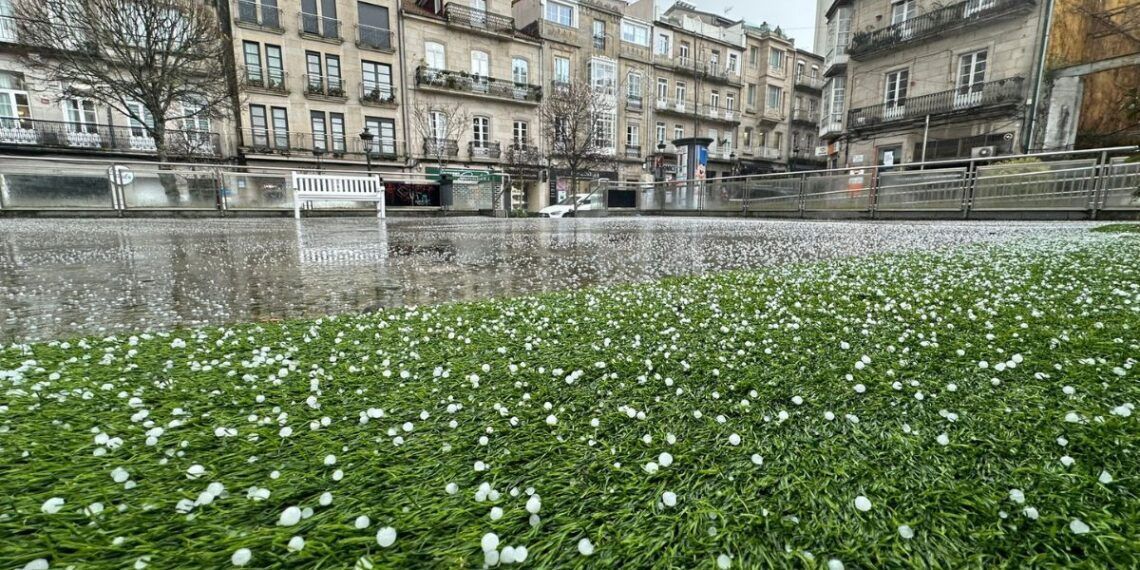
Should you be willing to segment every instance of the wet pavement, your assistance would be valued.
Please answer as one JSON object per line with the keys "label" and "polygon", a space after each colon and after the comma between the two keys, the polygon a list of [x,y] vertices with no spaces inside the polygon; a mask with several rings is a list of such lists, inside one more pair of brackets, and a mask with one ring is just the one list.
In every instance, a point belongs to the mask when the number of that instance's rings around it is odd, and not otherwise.
{"label": "wet pavement", "polygon": [[419,220],[323,219],[299,221],[278,219],[180,220],[0,220],[0,343],[122,331],[166,330],[178,326],[247,321],[267,321],[366,310],[379,306],[435,303],[638,281],[663,277],[892,251],[928,249],[1007,240],[1030,235],[1086,231],[1087,223],[908,223],[773,221],[730,219],[630,218],[560,220],[465,218]]}

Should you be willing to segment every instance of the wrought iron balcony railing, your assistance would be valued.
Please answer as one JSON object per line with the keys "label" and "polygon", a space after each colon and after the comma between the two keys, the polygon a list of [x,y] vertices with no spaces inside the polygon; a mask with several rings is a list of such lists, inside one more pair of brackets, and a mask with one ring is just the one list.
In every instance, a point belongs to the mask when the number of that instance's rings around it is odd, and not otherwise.
{"label": "wrought iron balcony railing", "polygon": [[248,89],[254,89],[273,93],[288,94],[289,92],[287,80],[289,75],[282,70],[261,68],[257,67],[243,67],[241,71],[241,78],[243,86]]}
{"label": "wrought iron balcony railing", "polygon": [[792,120],[797,122],[808,123],[816,126],[819,122],[819,113],[810,111],[809,109],[794,109],[792,115]]}
{"label": "wrought iron balcony railing", "polygon": [[511,17],[474,8],[453,2],[449,2],[444,6],[443,17],[449,25],[462,27],[474,30],[509,36],[513,36],[515,32],[515,19]]}
{"label": "wrought iron balcony railing", "polygon": [[458,157],[459,148],[458,141],[446,139],[425,139],[423,146],[423,152],[426,157],[432,158],[436,158],[440,157],[453,159]]}
{"label": "wrought iron balcony railing", "polygon": [[495,97],[503,99],[536,104],[542,100],[542,89],[538,86],[471,74],[457,71],[418,67],[416,71],[416,84],[418,88],[426,88],[437,89]]}
{"label": "wrought iron balcony railing", "polygon": [[501,144],[498,142],[483,141],[479,142],[471,140],[468,144],[468,155],[471,159],[478,160],[498,160],[501,156]]}
{"label": "wrought iron balcony railing", "polygon": [[[338,159],[365,160],[363,142],[358,137],[339,134],[318,134],[253,128],[241,130],[242,147],[251,153],[293,155]],[[373,146],[371,153],[372,157],[394,159],[397,154],[397,143],[395,139],[376,136],[372,142]]]}
{"label": "wrought iron balcony railing", "polygon": [[641,158],[641,153],[642,147],[639,145],[634,145],[626,144],[624,148],[625,150],[625,156],[628,158]]}
{"label": "wrought iron balcony railing", "polygon": [[631,95],[627,95],[626,102],[626,108],[629,110],[642,110],[643,106],[643,98],[640,96]]}
{"label": "wrought iron balcony railing", "polygon": [[360,102],[367,105],[396,105],[396,92],[390,84],[382,84],[365,81],[360,84]]}
{"label": "wrought iron balcony railing", "polygon": [[855,131],[874,128],[887,123],[924,119],[928,115],[935,116],[959,113],[973,113],[986,108],[1017,105],[1022,101],[1024,93],[1024,78],[1018,76],[915,97],[909,97],[903,100],[849,110],[847,125],[849,129]]}
{"label": "wrought iron balcony railing", "polygon": [[300,25],[299,29],[302,36],[309,36],[333,40],[341,40],[341,23],[338,19],[326,17],[316,14],[302,12],[299,13]]}
{"label": "wrought iron balcony railing", "polygon": [[303,75],[303,79],[304,93],[306,97],[323,97],[339,99],[346,99],[347,95],[343,79],[339,77],[326,77],[311,75]]}
{"label": "wrought iron balcony railing", "polygon": [[[50,121],[9,117],[0,119],[0,144],[31,148],[48,148],[90,151],[154,154],[158,153],[156,141],[142,126],[119,126],[102,124]],[[166,152],[172,156],[184,156],[219,157],[222,152],[219,134],[205,131],[167,129],[164,134]]]}
{"label": "wrought iron balcony railing", "polygon": [[822,90],[824,82],[823,77],[814,76],[810,76],[806,74],[798,74],[795,76],[794,85],[797,87],[805,88],[813,90]]}
{"label": "wrought iron balcony railing", "polygon": [[283,31],[282,18],[282,11],[275,5],[270,5],[253,0],[238,0],[236,23],[279,32]]}
{"label": "wrought iron balcony railing", "polygon": [[952,31],[1002,17],[1021,10],[1030,8],[1035,4],[1035,0],[967,0],[929,11],[930,12],[878,30],[853,34],[847,53],[851,59],[860,60],[876,54],[885,53],[902,45],[929,39]]}
{"label": "wrought iron balcony railing", "polygon": [[364,25],[356,25],[357,37],[357,46],[363,48],[384,51],[392,51],[392,30]]}

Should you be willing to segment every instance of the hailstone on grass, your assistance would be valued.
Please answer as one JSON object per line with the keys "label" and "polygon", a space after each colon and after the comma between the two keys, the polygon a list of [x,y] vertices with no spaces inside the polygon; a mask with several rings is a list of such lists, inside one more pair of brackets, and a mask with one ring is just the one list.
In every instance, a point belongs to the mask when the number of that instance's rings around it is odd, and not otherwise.
{"label": "hailstone on grass", "polygon": [[397,531],[392,527],[383,527],[376,533],[376,540],[380,547],[385,548],[390,547],[396,541],[397,535]]}
{"label": "hailstone on grass", "polygon": [[302,536],[293,536],[290,540],[287,545],[287,549],[291,552],[299,552],[303,550],[305,545],[305,542]]}
{"label": "hailstone on grass", "polygon": [[370,518],[365,515],[360,515],[355,519],[354,523],[354,527],[359,530],[367,528],[370,524]]}
{"label": "hailstone on grass", "polygon": [[302,513],[301,509],[295,506],[290,506],[283,510],[281,514],[279,515],[278,526],[293,526],[299,523],[302,517]]}
{"label": "hailstone on grass", "polygon": [[717,566],[719,570],[728,570],[731,566],[731,558],[726,554],[720,554],[717,558]]}
{"label": "hailstone on grass", "polygon": [[914,537],[914,532],[912,528],[907,525],[900,525],[898,528],[898,533],[902,539],[910,539]]}
{"label": "hailstone on grass", "polygon": [[595,549],[591,541],[587,538],[583,538],[578,541],[577,548],[580,554],[584,556],[589,556],[593,554]]}
{"label": "hailstone on grass", "polygon": [[45,514],[56,514],[62,509],[65,502],[64,498],[57,497],[53,497],[44,502],[41,507],[41,511]]}
{"label": "hailstone on grass", "polygon": [[666,452],[662,452],[658,458],[658,462],[661,467],[669,467],[673,462],[673,457],[670,453]]}
{"label": "hailstone on grass", "polygon": [[667,491],[662,494],[662,501],[664,505],[668,507],[672,507],[676,506],[677,502],[677,498],[676,494],[670,491]]}
{"label": "hailstone on grass", "polygon": [[529,497],[526,503],[525,508],[527,512],[533,515],[539,513],[541,508],[541,500],[539,495],[535,494]]}
{"label": "hailstone on grass", "polygon": [[729,443],[734,446],[739,446],[741,442],[741,438],[738,434],[734,433],[729,436]]}
{"label": "hailstone on grass", "polygon": [[235,566],[244,566],[248,564],[252,557],[252,552],[247,548],[241,548],[234,552],[231,557],[231,563]]}
{"label": "hailstone on grass", "polygon": [[872,509],[872,505],[871,501],[866,497],[861,495],[855,498],[854,504],[857,509],[862,512],[866,512]]}
{"label": "hailstone on grass", "polygon": [[497,549],[499,544],[499,538],[497,534],[493,533],[485,533],[481,539],[481,547],[484,552],[493,551]]}
{"label": "hailstone on grass", "polygon": [[1081,535],[1090,532],[1090,527],[1080,519],[1074,519],[1070,522],[1069,527],[1073,534]]}

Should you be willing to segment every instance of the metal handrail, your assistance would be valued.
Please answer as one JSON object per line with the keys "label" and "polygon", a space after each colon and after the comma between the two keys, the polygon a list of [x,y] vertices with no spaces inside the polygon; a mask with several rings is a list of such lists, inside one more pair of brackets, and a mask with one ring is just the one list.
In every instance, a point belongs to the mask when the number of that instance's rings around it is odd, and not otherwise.
{"label": "metal handrail", "polygon": [[956,88],[871,106],[851,109],[848,113],[847,127],[851,130],[858,130],[873,127],[881,123],[917,119],[930,115],[938,115],[994,106],[1018,104],[1024,92],[1024,77],[1016,76],[972,85],[966,88]]}
{"label": "metal handrail", "polygon": [[897,46],[930,38],[954,30],[1003,15],[1019,8],[1028,8],[1035,4],[1035,0],[968,0],[937,9],[878,30],[853,34],[847,53],[850,58],[857,60],[865,56],[889,50]]}
{"label": "metal handrail", "polygon": [[512,17],[477,9],[449,1],[444,7],[443,16],[447,23],[477,30],[483,30],[499,34],[513,35],[515,31],[515,19]]}
{"label": "metal handrail", "polygon": [[433,88],[493,96],[505,99],[536,103],[541,101],[542,95],[542,88],[536,85],[517,83],[513,81],[449,70],[429,68],[421,66],[416,68],[415,79],[417,87],[426,86]]}

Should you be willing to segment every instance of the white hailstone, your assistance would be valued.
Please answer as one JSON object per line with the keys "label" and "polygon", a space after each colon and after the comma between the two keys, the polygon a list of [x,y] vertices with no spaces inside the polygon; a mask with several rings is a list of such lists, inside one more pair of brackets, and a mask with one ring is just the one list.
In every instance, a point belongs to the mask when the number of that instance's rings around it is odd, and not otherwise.
{"label": "white hailstone", "polygon": [[949,445],[949,438],[947,433],[943,433],[936,437],[937,443],[943,446]]}
{"label": "white hailstone", "polygon": [[739,435],[734,433],[729,436],[729,443],[734,446],[740,445],[741,439]]}
{"label": "white hailstone", "polygon": [[446,493],[450,495],[455,495],[458,491],[458,485],[453,482],[447,484],[445,488]]}
{"label": "white hailstone", "polygon": [[56,514],[62,509],[65,502],[64,498],[57,497],[53,497],[44,502],[41,507],[41,511],[46,514]]}
{"label": "white hailstone", "polygon": [[531,514],[536,514],[540,512],[541,508],[541,500],[539,495],[535,494],[530,496],[527,501],[525,507],[526,511]]}
{"label": "white hailstone", "polygon": [[396,541],[397,535],[397,531],[392,527],[383,527],[377,532],[376,537],[377,542],[380,547],[385,548],[390,547]]}
{"label": "white hailstone", "polygon": [[790,417],[788,412],[784,410],[781,410],[778,414],[777,416],[780,422],[785,421]]}
{"label": "white hailstone", "polygon": [[671,433],[667,433],[666,438],[666,442],[671,445],[675,444],[677,439],[675,435]]}
{"label": "white hailstone", "polygon": [[489,438],[486,436],[481,436],[478,441],[479,445],[484,446],[488,445],[489,443]]}
{"label": "white hailstone", "polygon": [[1009,494],[1010,500],[1018,504],[1024,504],[1025,500],[1025,496],[1022,490],[1014,488],[1016,489],[1010,489]]}
{"label": "white hailstone", "polygon": [[601,421],[597,418],[592,418],[589,423],[591,427],[595,428],[599,427]]}
{"label": "white hailstone", "polygon": [[1132,408],[1127,404],[1125,405],[1117,406],[1111,410],[1111,414],[1123,417],[1129,417],[1132,413]]}
{"label": "white hailstone", "polygon": [[333,495],[329,492],[323,492],[320,496],[318,501],[320,506],[327,506],[331,504],[333,500]]}
{"label": "white hailstone", "polygon": [[404,432],[410,432],[414,431],[414,424],[411,422],[406,422],[401,426]]}
{"label": "white hailstone", "polygon": [[502,508],[496,506],[491,508],[490,514],[490,518],[492,521],[496,521],[502,518],[504,513]]}
{"label": "white hailstone", "polygon": [[41,558],[30,561],[23,568],[23,570],[49,570],[50,566],[48,560]]}
{"label": "white hailstone", "polygon": [[515,555],[515,563],[524,563],[528,555],[528,549],[524,546],[520,545],[514,547]]}
{"label": "white hailstone", "polygon": [[855,498],[854,504],[857,509],[862,512],[868,512],[872,507],[872,502],[866,497],[861,495]]}
{"label": "white hailstone", "polygon": [[515,548],[510,546],[505,546],[500,553],[499,562],[502,564],[512,564],[516,562]]}
{"label": "white hailstone", "polygon": [[335,481],[340,481],[344,478],[344,473],[342,469],[337,469],[332,475],[332,479]]}
{"label": "white hailstone", "polygon": [[252,557],[252,552],[247,548],[241,548],[234,552],[231,557],[231,563],[235,566],[244,566],[248,564]]}
{"label": "white hailstone", "polygon": [[283,426],[279,431],[279,437],[286,438],[292,435],[293,429],[288,426]]}
{"label": "white hailstone", "polygon": [[594,552],[594,546],[591,541],[587,538],[583,538],[578,542],[577,547],[580,554],[584,556],[591,556]]}
{"label": "white hailstone", "polygon": [[1039,515],[1038,510],[1033,507],[1027,507],[1023,509],[1023,513],[1028,519],[1034,520],[1038,519]]}
{"label": "white hailstone", "polygon": [[105,508],[103,504],[99,502],[95,502],[85,508],[84,511],[85,514],[90,517],[95,516],[103,512]]}
{"label": "white hailstone", "polygon": [[289,506],[279,515],[279,519],[277,523],[280,526],[293,526],[300,522],[302,515],[301,509],[295,506]]}
{"label": "white hailstone", "polygon": [[1080,519],[1074,519],[1070,522],[1069,527],[1072,533],[1079,535],[1087,533],[1090,531],[1090,527]]}
{"label": "white hailstone", "polygon": [[866,389],[865,385],[861,384],[856,384],[854,387],[854,391],[858,393],[863,393],[867,390]]}
{"label": "white hailstone", "polygon": [[336,464],[337,460],[336,456],[332,454],[328,454],[330,455],[326,455],[323,461],[324,465],[331,466]]}
{"label": "white hailstone", "polygon": [[907,525],[900,525],[897,530],[901,538],[906,539],[910,539],[914,537],[914,532],[912,528]]}
{"label": "white hailstone", "polygon": [[865,364],[861,361],[857,361],[854,366],[857,370],[862,370],[865,368]]}
{"label": "white hailstone", "polygon": [[731,558],[726,554],[720,554],[717,558],[717,566],[719,570],[728,570],[731,566]]}
{"label": "white hailstone", "polygon": [[130,477],[129,473],[124,469],[120,467],[117,467],[111,471],[111,477],[115,483],[123,483],[127,481]]}
{"label": "white hailstone", "polygon": [[850,348],[850,344],[846,341],[841,341],[840,346],[841,350],[847,350]]}
{"label": "white hailstone", "polygon": [[658,463],[650,461],[643,468],[648,474],[653,474],[657,472],[659,468]]}
{"label": "white hailstone", "polygon": [[479,460],[481,461],[476,461],[474,464],[474,469],[476,472],[480,472],[485,471],[487,467],[484,461]]}
{"label": "white hailstone", "polygon": [[978,367],[982,369],[986,369],[990,366],[989,365],[987,361],[982,360],[978,362]]}
{"label": "white hailstone", "polygon": [[366,528],[370,525],[370,518],[365,515],[360,515],[355,519],[354,523],[354,527],[359,530]]}
{"label": "white hailstone", "polygon": [[1075,394],[1075,388],[1069,385],[1067,385],[1062,388],[1063,393],[1067,395],[1071,395]]}
{"label": "white hailstone", "polygon": [[641,439],[646,445],[648,445],[652,443],[652,436],[649,434],[644,434]]}
{"label": "white hailstone", "polygon": [[304,549],[305,543],[303,537],[299,536],[293,536],[290,540],[287,545],[287,550],[291,552],[299,552]]}
{"label": "white hailstone", "polygon": [[752,463],[757,466],[761,466],[762,465],[764,460],[762,456],[758,454],[752,454],[751,459]]}
{"label": "white hailstone", "polygon": [[280,472],[276,470],[275,470],[270,473],[270,478],[274,480],[278,479],[280,476]]}
{"label": "white hailstone", "polygon": [[558,423],[558,419],[553,415],[548,415],[545,420],[546,424],[550,426],[554,426]]}
{"label": "white hailstone", "polygon": [[946,389],[951,392],[953,392],[957,391],[958,386],[954,383],[951,383],[947,384]]}
{"label": "white hailstone", "polygon": [[187,479],[198,479],[201,475],[205,473],[205,468],[201,465],[195,464],[190,466],[187,470]]}
{"label": "white hailstone", "polygon": [[674,507],[677,503],[677,497],[675,493],[667,491],[662,494],[662,501],[666,507]]}
{"label": "white hailstone", "polygon": [[492,567],[497,566],[500,562],[500,553],[496,550],[489,551],[484,551],[484,567]]}
{"label": "white hailstone", "polygon": [[666,452],[662,452],[658,458],[658,462],[661,467],[668,467],[673,464],[674,458],[670,453]]}
{"label": "white hailstone", "polygon": [[1061,436],[1056,439],[1057,444],[1063,447],[1067,446],[1068,442],[1068,440],[1062,436]]}
{"label": "white hailstone", "polygon": [[529,526],[536,527],[541,523],[541,518],[536,514],[532,514],[528,519]]}
{"label": "white hailstone", "polygon": [[1065,417],[1064,420],[1069,423],[1080,423],[1081,419],[1080,415],[1076,412],[1068,412]]}
{"label": "white hailstone", "polygon": [[917,391],[914,397],[918,400],[920,401],[924,400],[925,396],[924,396],[923,392],[919,391],[918,393]]}
{"label": "white hailstone", "polygon": [[1075,461],[1071,456],[1065,455],[1060,458],[1060,462],[1065,466],[1068,467],[1075,463]]}
{"label": "white hailstone", "polygon": [[1103,469],[1098,478],[1099,482],[1105,485],[1112,483],[1113,479],[1110,473]]}
{"label": "white hailstone", "polygon": [[485,552],[497,550],[499,543],[499,538],[497,534],[493,533],[485,533],[481,539],[481,547],[484,553]]}
{"label": "white hailstone", "polygon": [[828,570],[845,570],[845,567],[841,560],[835,559],[830,559],[827,564]]}
{"label": "white hailstone", "polygon": [[[797,395],[792,398],[793,405],[794,404],[798,406],[798,405],[802,405],[804,401],[802,397]],[[724,556],[726,555],[722,555],[720,556]]]}

